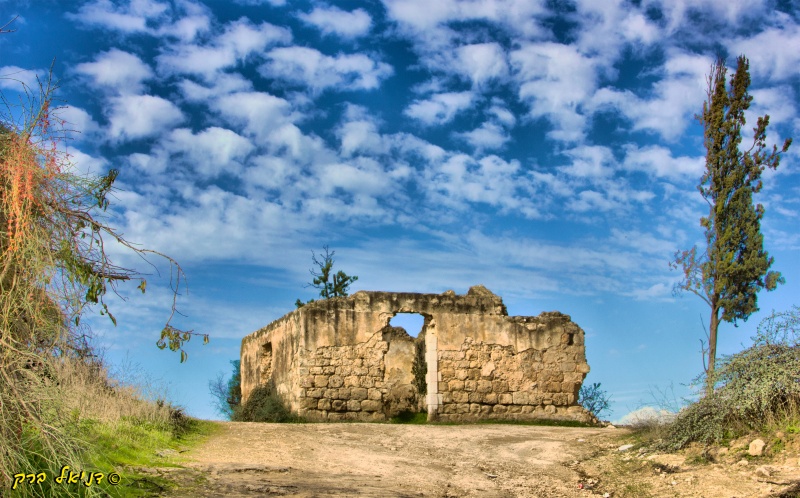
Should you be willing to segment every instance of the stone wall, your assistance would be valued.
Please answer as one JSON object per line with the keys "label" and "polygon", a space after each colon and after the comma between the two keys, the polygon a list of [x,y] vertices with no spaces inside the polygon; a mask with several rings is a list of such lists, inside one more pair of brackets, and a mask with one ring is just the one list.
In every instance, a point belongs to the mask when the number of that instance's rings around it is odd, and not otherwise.
{"label": "stone wall", "polygon": [[[385,420],[404,411],[427,411],[429,419],[454,420],[551,418],[588,421],[591,417],[576,404],[578,391],[589,368],[585,359],[584,332],[565,315],[554,311],[534,317],[508,317],[502,299],[481,286],[475,286],[465,295],[456,295],[452,290],[442,294],[393,293],[360,291],[347,298],[337,298],[308,304],[243,339],[241,359],[243,400],[260,384],[270,384],[294,412],[313,420]],[[396,313],[419,313],[426,319],[418,338],[411,338],[404,330],[388,325]]]}

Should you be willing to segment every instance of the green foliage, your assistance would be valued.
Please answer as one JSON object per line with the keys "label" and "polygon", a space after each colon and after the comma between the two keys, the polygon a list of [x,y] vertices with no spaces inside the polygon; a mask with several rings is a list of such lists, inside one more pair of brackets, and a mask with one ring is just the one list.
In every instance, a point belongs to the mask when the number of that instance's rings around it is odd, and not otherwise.
{"label": "green foliage", "polygon": [[414,377],[414,381],[413,382],[419,395],[423,396],[427,396],[427,384],[426,380],[427,368],[427,364],[425,356],[426,348],[424,337],[415,342],[415,354],[412,366],[412,373]]}
{"label": "green foliage", "polygon": [[751,431],[763,431],[770,425],[779,425],[785,420],[794,421],[800,412],[800,385],[797,375],[800,370],[800,345],[793,334],[783,335],[785,331],[797,326],[798,307],[790,313],[774,313],[762,321],[754,344],[743,351],[723,358],[716,374],[716,389],[710,394],[682,410],[667,429],[663,444],[666,448],[673,449],[683,448],[691,442],[716,443],[739,436]]}
{"label": "green foliage", "polygon": [[403,424],[418,425],[427,424],[427,413],[421,412],[406,411],[402,411],[393,417],[389,419],[389,423],[396,424]]}
{"label": "green foliage", "polygon": [[744,152],[740,151],[741,133],[745,123],[745,111],[749,108],[753,98],[747,93],[750,84],[749,63],[745,56],[737,58],[737,68],[730,81],[730,89],[726,89],[726,67],[722,58],[716,61],[708,78],[707,100],[699,119],[704,128],[706,155],[706,170],[697,189],[709,205],[709,216],[701,218],[700,223],[705,230],[706,248],[700,255],[696,247],[677,253],[671,267],[683,269],[684,278],[676,287],[676,291],[689,291],[701,297],[711,309],[707,371],[710,391],[714,373],[718,325],[721,320],[736,324],[737,320],[745,320],[757,310],[757,293],[762,289],[772,290],[785,281],[779,272],[768,271],[774,261],[763,248],[763,236],[759,225],[765,211],[761,204],[753,205],[753,196],[762,189],[761,175],[765,168],[777,169],[781,154],[787,151],[792,141],[787,138],[779,152],[775,144],[770,152],[766,145],[766,132],[769,122],[769,115],[758,118],[751,147]]}
{"label": "green foliage", "polygon": [[301,419],[291,413],[275,390],[274,383],[266,385],[260,385],[253,390],[245,403],[233,410],[232,420],[235,421],[279,423],[286,422],[297,422]]}
{"label": "green foliage", "polygon": [[595,383],[591,385],[582,385],[579,391],[578,403],[597,418],[600,419],[602,413],[608,410],[610,405],[610,397],[605,390],[601,390],[601,383]]}
{"label": "green foliage", "polygon": [[231,378],[226,381],[224,379],[224,374],[220,374],[216,379],[209,381],[209,390],[214,400],[214,405],[218,412],[230,420],[232,419],[234,412],[241,403],[241,383],[240,360],[231,360],[230,363],[234,369]]}
{"label": "green foliage", "polygon": [[[319,294],[323,299],[327,299],[335,297],[347,297],[350,284],[358,280],[358,276],[348,276],[344,271],[340,271],[332,275],[332,269],[334,262],[333,257],[336,251],[330,251],[327,245],[322,247],[325,251],[324,257],[321,261],[317,259],[317,255],[312,251],[312,261],[315,266],[319,268],[318,272],[313,269],[308,270],[314,278],[311,283],[307,285],[320,290]],[[298,308],[315,301],[312,299],[304,303],[298,298],[294,304]]]}

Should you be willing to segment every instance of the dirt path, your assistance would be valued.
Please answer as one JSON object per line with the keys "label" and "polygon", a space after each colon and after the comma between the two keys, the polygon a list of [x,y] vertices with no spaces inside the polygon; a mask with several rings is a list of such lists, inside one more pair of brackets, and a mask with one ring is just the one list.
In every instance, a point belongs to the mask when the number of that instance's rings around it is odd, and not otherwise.
{"label": "dirt path", "polygon": [[[504,425],[473,425],[443,426],[372,424],[290,424],[224,423],[222,430],[200,446],[183,455],[188,458],[184,469],[158,470],[181,484],[167,497],[245,497],[268,496],[317,497],[561,497],[618,496],[698,496],[761,497],[777,491],[780,487],[747,475],[748,469],[706,466],[693,469],[666,465],[634,455],[624,455],[617,450],[624,430]],[[671,475],[661,478],[664,468]]]}

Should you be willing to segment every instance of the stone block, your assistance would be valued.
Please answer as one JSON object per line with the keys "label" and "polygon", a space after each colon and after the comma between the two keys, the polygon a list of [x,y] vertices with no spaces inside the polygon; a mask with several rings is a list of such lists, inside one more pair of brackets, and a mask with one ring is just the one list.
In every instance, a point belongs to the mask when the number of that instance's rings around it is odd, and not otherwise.
{"label": "stone block", "polygon": [[448,389],[450,391],[460,391],[464,390],[465,384],[463,381],[459,380],[452,380],[447,383]]}
{"label": "stone block", "polygon": [[382,403],[375,400],[370,399],[361,401],[361,410],[374,412],[382,410]]}
{"label": "stone block", "polygon": [[473,380],[468,380],[464,382],[464,390],[468,392],[471,392],[476,390],[477,386],[477,382]]}
{"label": "stone block", "polygon": [[324,389],[320,388],[315,388],[313,389],[308,389],[306,392],[306,396],[317,399],[322,398],[324,393]]}
{"label": "stone block", "polygon": [[328,380],[328,385],[333,388],[338,388],[342,386],[343,386],[344,382],[343,378],[341,376],[337,375],[331,375]]}
{"label": "stone block", "polygon": [[458,403],[464,403],[468,402],[469,394],[468,392],[462,391],[455,391],[457,392],[452,392],[452,398],[453,402]]}
{"label": "stone block", "polygon": [[498,404],[493,406],[492,411],[493,414],[505,414],[508,410],[508,406],[502,404]]}
{"label": "stone block", "polygon": [[529,404],[530,400],[529,393],[525,392],[513,392],[512,395],[512,400],[514,405],[524,405]]}
{"label": "stone block", "polygon": [[314,377],[314,382],[313,382],[315,387],[328,387],[329,377],[324,375],[317,375],[315,376]]}
{"label": "stone block", "polygon": [[350,399],[350,395],[351,389],[349,388],[339,388],[338,391],[336,398],[343,400],[347,400]]}
{"label": "stone block", "polygon": [[459,369],[455,371],[455,378],[461,381],[467,380],[468,376],[468,370],[464,369]]}
{"label": "stone block", "polygon": [[491,392],[483,395],[483,403],[490,404],[496,404],[498,401],[498,394],[493,392]]}
{"label": "stone block", "polygon": [[317,408],[320,410],[330,410],[331,408],[331,400],[326,398],[318,399],[318,403]]}
{"label": "stone block", "polygon": [[471,403],[481,403],[483,400],[484,395],[483,393],[475,392],[469,392],[468,395],[468,401]]}
{"label": "stone block", "polygon": [[482,405],[478,403],[470,403],[469,408],[469,413],[472,414],[476,415],[480,413],[480,410]]}
{"label": "stone block", "polygon": [[331,410],[337,412],[343,411],[346,410],[346,403],[344,400],[336,399],[331,401]]}
{"label": "stone block", "polygon": [[508,382],[501,380],[497,380],[492,382],[492,391],[493,391],[499,394],[500,393],[506,392],[510,391],[509,384]]}
{"label": "stone block", "polygon": [[356,388],[351,388],[350,393],[350,397],[351,399],[360,401],[368,398],[368,390],[365,388],[354,387]]}
{"label": "stone block", "polygon": [[331,366],[324,366],[326,367],[322,367],[322,373],[325,375],[331,375],[335,374],[336,368],[337,367]]}
{"label": "stone block", "polygon": [[488,380],[478,380],[477,383],[476,388],[475,390],[480,393],[487,393],[492,391],[492,382]]}
{"label": "stone block", "polygon": [[316,409],[318,406],[318,399],[314,398],[304,397],[300,399],[300,407],[303,409]]}
{"label": "stone block", "polygon": [[382,394],[380,390],[375,388],[369,388],[368,391],[368,399],[371,400],[378,400],[378,401],[382,399]]}
{"label": "stone block", "polygon": [[465,414],[469,412],[469,403],[460,403],[456,405],[456,410],[455,410],[457,414]]}
{"label": "stone block", "polygon": [[361,400],[351,399],[347,402],[347,410],[350,411],[354,412],[362,410],[361,409]]}
{"label": "stone block", "polygon": [[511,394],[509,393],[500,393],[502,394],[498,394],[498,403],[503,404],[511,404],[513,403],[513,399]]}

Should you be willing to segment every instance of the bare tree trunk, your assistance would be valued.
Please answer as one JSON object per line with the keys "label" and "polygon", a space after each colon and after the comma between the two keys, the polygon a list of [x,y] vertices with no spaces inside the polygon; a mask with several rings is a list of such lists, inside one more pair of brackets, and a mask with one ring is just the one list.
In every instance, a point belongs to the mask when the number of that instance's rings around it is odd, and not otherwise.
{"label": "bare tree trunk", "polygon": [[719,309],[714,305],[712,305],[712,312],[710,320],[709,333],[708,364],[706,371],[706,394],[707,396],[713,393],[714,389],[715,364],[717,340],[717,335],[719,323]]}

